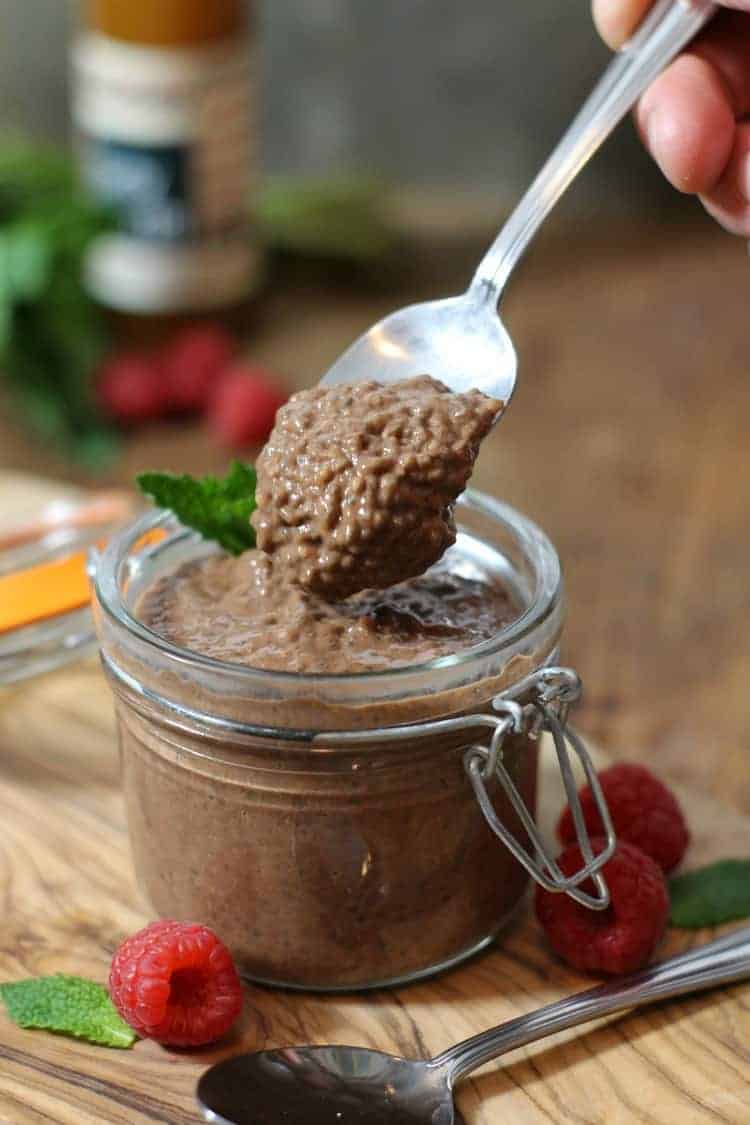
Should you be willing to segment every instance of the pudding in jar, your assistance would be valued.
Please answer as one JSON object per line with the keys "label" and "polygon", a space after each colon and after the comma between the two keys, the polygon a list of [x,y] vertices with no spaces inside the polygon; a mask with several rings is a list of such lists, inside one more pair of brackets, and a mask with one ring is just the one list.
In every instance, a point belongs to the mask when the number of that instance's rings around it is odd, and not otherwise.
{"label": "pudding in jar", "polygon": [[[485,738],[481,714],[556,655],[562,612],[559,566],[552,546],[532,524],[502,504],[463,492],[479,448],[501,405],[477,392],[458,396],[424,377],[399,385],[317,388],[290,399],[258,464],[257,548],[237,557],[227,556],[165,516],[150,516],[108,546],[96,577],[96,609],[103,659],[115,692],[130,836],[140,885],[159,914],[201,921],[221,934],[247,977],[307,988],[359,988],[406,981],[455,963],[493,940],[522,897],[528,876],[491,834],[462,765],[466,749]],[[521,734],[503,743],[503,761],[526,804],[534,809],[537,744]],[[496,781],[487,784],[496,815],[523,838],[516,814]],[[165,541],[143,547],[142,531],[158,524],[169,531]]]}

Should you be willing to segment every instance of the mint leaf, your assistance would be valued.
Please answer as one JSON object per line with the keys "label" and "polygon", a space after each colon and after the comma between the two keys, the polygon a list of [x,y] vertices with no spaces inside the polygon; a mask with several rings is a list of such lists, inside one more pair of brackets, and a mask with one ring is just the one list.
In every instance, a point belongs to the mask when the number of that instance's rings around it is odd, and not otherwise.
{"label": "mint leaf", "polygon": [[214,540],[231,554],[238,555],[255,545],[255,535],[250,523],[250,517],[256,506],[255,499],[256,475],[253,467],[235,459],[226,477],[222,479],[209,475],[199,478],[186,474],[181,476],[160,472],[146,472],[137,476],[136,481],[142,492],[151,497],[157,506],[171,510],[182,523],[198,531],[205,539]]}
{"label": "mint leaf", "polygon": [[717,862],[704,868],[674,877],[669,881],[671,908],[670,920],[672,925],[685,928],[701,928],[750,917],[750,860],[729,859]]}
{"label": "mint leaf", "polygon": [[45,1029],[110,1047],[127,1048],[132,1046],[137,1036],[118,1014],[105,988],[95,982],[74,976],[58,974],[51,976],[32,978],[0,985],[0,997],[4,1002],[9,1016],[15,1023],[24,1028]]}

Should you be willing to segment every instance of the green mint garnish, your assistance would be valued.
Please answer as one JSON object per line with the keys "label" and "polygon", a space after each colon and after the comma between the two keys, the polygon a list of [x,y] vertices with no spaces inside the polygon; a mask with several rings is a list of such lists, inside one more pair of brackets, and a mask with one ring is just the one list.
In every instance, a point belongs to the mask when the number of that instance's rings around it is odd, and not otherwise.
{"label": "green mint garnish", "polygon": [[750,917],[750,860],[729,859],[720,861],[701,869],[673,877],[669,884],[671,907],[670,921],[672,925],[685,928],[703,928]]}
{"label": "green mint garnish", "polygon": [[116,1048],[130,1048],[137,1039],[136,1034],[119,1016],[105,988],[95,982],[75,976],[59,974],[51,976],[27,979],[16,982],[0,984],[0,994],[10,1018],[21,1027],[47,1030],[86,1040],[93,1043]]}
{"label": "green mint garnish", "polygon": [[178,476],[169,473],[151,472],[142,473],[136,478],[139,488],[160,507],[171,510],[183,524],[196,530],[206,539],[214,540],[230,553],[236,556],[255,545],[255,535],[250,523],[250,517],[255,508],[256,473],[253,467],[236,460],[231,465],[227,476],[222,479],[209,475],[199,478],[186,474]]}

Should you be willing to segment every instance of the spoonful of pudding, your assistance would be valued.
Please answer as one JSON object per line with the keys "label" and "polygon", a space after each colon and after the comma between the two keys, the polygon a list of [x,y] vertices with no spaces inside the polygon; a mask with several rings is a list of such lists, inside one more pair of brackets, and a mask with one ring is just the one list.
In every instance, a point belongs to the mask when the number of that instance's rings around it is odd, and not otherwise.
{"label": "spoonful of pudding", "polygon": [[452,506],[470,477],[481,441],[490,429],[502,404],[474,389],[456,394],[434,379],[425,375],[385,385],[375,382],[315,387],[298,393],[278,412],[273,432],[257,460],[256,510],[252,517],[258,547],[273,558],[274,568],[293,578],[296,584],[332,602],[366,589],[387,587],[424,573],[456,539]]}

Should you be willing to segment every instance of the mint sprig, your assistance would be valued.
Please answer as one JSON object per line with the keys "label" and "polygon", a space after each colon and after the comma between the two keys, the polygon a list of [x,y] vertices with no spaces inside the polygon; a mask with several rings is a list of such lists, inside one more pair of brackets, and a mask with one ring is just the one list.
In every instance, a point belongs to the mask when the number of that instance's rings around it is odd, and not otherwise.
{"label": "mint sprig", "polygon": [[726,859],[697,870],[673,877],[669,883],[671,908],[670,921],[672,925],[685,928],[703,928],[750,917],[750,859]]}
{"label": "mint sprig", "polygon": [[136,479],[139,488],[159,507],[171,510],[183,524],[196,530],[206,539],[217,541],[229,554],[238,555],[255,545],[255,535],[250,523],[250,517],[256,506],[255,493],[257,479],[254,467],[234,459],[226,477],[220,479],[209,474],[199,479],[188,474],[180,475],[154,471],[141,473]]}
{"label": "mint sprig", "polygon": [[136,1034],[119,1016],[105,988],[95,982],[76,976],[58,974],[0,984],[0,996],[6,1007],[9,1018],[23,1028],[44,1029],[106,1046],[126,1049],[131,1047],[137,1038]]}

